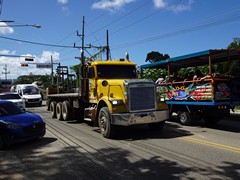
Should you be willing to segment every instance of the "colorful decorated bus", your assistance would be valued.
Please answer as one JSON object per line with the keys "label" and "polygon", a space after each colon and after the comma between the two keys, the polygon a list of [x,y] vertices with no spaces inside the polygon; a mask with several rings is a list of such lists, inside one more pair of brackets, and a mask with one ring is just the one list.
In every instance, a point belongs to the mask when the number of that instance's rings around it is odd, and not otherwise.
{"label": "colorful decorated bus", "polygon": [[165,79],[161,78],[161,81],[157,81],[158,96],[165,99],[168,105],[170,113],[177,113],[179,122],[184,125],[190,125],[193,119],[204,119],[207,124],[215,124],[221,119],[226,117],[230,114],[230,110],[240,105],[240,50],[234,49],[219,49],[217,50],[208,50],[172,58],[148,64],[142,65],[141,70],[143,71],[150,68],[163,69],[168,73]]}

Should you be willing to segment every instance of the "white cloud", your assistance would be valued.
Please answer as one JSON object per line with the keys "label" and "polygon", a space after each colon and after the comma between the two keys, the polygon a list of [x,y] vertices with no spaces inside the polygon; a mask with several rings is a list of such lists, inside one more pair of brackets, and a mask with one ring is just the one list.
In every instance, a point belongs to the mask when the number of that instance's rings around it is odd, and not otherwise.
{"label": "white cloud", "polygon": [[59,2],[57,3],[63,4],[67,4],[68,2],[68,0],[56,0]]}
{"label": "white cloud", "polygon": [[111,11],[115,11],[122,8],[123,7],[127,4],[131,3],[132,2],[136,0],[101,0],[101,1],[94,3],[92,6],[93,9],[101,9]]}
{"label": "white cloud", "polygon": [[163,8],[168,4],[164,1],[166,0],[153,0],[154,4],[155,7],[158,8]]}
{"label": "white cloud", "polygon": [[184,0],[177,2],[175,1],[170,3],[170,1],[168,0],[153,0],[154,4],[155,7],[160,9],[164,9],[165,8],[172,11],[177,12],[175,13],[189,10],[191,10],[191,7],[194,2],[193,0]]}
{"label": "white cloud", "polygon": [[10,34],[14,32],[14,29],[13,28],[8,26],[6,23],[2,22],[0,22],[0,34]]}
{"label": "white cloud", "polygon": [[3,55],[15,55],[15,53],[17,52],[13,51],[12,52],[6,49],[4,49],[0,51],[0,54]]}

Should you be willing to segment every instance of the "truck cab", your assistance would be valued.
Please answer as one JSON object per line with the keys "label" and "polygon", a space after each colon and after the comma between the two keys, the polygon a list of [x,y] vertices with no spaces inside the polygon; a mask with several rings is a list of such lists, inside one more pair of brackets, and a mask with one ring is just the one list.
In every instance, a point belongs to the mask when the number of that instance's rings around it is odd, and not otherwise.
{"label": "truck cab", "polygon": [[163,128],[166,120],[169,118],[169,113],[167,104],[156,96],[156,84],[151,80],[141,79],[137,78],[136,64],[132,62],[123,60],[108,60],[104,61],[96,60],[95,61],[91,61],[82,67],[82,76],[79,81],[80,83],[78,93],[70,93],[48,94],[47,99],[47,103],[49,106],[50,111],[52,111],[52,115],[60,120],[68,120],[71,118],[76,118],[80,121],[91,121],[95,126],[99,126],[102,135],[107,138],[113,138],[116,134],[116,130],[118,126],[128,126],[140,124],[147,124],[151,130],[159,130]]}

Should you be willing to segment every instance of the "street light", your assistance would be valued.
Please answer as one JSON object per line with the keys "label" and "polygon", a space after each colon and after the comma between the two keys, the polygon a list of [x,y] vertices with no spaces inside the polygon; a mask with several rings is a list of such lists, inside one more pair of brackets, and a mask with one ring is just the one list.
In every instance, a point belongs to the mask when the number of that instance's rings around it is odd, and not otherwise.
{"label": "street light", "polygon": [[32,25],[28,24],[23,24],[21,25],[0,25],[0,27],[19,27],[30,26],[38,28],[41,28],[41,26],[36,24]]}

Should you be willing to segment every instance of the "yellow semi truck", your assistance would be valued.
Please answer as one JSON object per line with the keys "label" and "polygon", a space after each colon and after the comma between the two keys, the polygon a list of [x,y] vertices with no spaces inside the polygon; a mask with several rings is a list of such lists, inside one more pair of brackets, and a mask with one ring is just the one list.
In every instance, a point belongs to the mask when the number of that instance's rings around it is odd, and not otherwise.
{"label": "yellow semi truck", "polygon": [[79,85],[78,92],[74,92],[70,87],[68,91],[64,91],[64,85],[61,87],[47,89],[47,109],[51,111],[52,117],[56,117],[60,120],[67,120],[76,119],[79,121],[87,120],[93,122],[94,126],[99,126],[102,135],[106,138],[113,138],[116,134],[116,130],[118,126],[127,126],[141,124],[148,124],[149,128],[153,130],[159,130],[163,128],[166,121],[169,117],[168,105],[156,94],[156,86],[153,81],[145,79],[138,79],[137,76],[136,64],[127,59],[113,60],[107,60],[103,61],[97,60],[82,64],[80,71]]}

